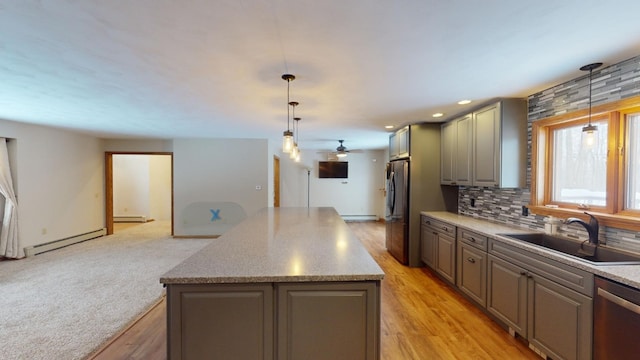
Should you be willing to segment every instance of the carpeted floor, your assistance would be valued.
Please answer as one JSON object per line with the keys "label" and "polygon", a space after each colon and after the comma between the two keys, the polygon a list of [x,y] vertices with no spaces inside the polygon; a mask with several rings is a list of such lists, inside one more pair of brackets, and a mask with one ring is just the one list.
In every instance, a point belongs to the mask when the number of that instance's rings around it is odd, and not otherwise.
{"label": "carpeted floor", "polygon": [[126,326],[162,296],[164,290],[159,281],[160,276],[213,240],[209,239],[171,239],[170,234],[170,222],[154,221],[124,230],[118,233],[21,260],[0,262],[0,359],[82,359]]}

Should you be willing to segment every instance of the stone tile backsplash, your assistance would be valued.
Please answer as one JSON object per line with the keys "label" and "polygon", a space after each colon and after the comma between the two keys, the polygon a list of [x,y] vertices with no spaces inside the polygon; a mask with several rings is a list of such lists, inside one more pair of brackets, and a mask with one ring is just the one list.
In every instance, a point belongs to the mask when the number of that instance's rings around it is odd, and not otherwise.
{"label": "stone tile backsplash", "polygon": [[[522,206],[530,204],[530,189],[502,189],[459,186],[458,211],[461,214],[535,230],[544,230],[544,217],[532,214],[522,216]],[[588,92],[589,74],[529,96],[528,101],[528,137],[527,186],[529,186],[531,177],[531,131],[533,121],[581,109],[588,108]],[[640,55],[623,62],[605,67],[593,72],[592,77],[592,105],[598,105],[634,96],[640,95]],[[599,239],[610,246],[640,253],[640,233],[616,228],[601,227]],[[589,236],[582,226],[575,224],[570,225],[562,225],[559,230],[561,235],[574,236],[586,240]],[[475,203],[472,208],[471,204],[473,198]]]}

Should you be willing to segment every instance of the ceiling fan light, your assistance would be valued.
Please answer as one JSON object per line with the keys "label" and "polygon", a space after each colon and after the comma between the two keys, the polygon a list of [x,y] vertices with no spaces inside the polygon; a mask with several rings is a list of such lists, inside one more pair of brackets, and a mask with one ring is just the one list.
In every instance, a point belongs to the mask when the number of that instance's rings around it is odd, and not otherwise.
{"label": "ceiling fan light", "polygon": [[343,158],[347,156],[347,153],[345,152],[339,152],[335,155],[339,158]]}

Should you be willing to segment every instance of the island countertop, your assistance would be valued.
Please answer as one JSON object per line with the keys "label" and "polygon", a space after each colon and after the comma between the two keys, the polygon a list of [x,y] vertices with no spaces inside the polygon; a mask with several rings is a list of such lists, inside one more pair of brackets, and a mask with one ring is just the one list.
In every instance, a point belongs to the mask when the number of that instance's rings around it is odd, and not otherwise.
{"label": "island countertop", "polygon": [[384,276],[383,271],[334,209],[323,207],[319,208],[265,208],[236,226],[162,276],[160,282],[167,285],[173,284],[257,283],[280,282],[357,281],[380,281]]}

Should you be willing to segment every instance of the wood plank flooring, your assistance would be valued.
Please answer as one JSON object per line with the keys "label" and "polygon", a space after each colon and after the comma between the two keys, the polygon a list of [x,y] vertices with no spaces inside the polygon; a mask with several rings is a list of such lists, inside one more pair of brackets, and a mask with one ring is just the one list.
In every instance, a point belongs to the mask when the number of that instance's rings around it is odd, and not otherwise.
{"label": "wood plank flooring", "polygon": [[[540,358],[521,341],[512,337],[475,306],[425,268],[409,268],[398,263],[384,248],[385,227],[382,223],[356,222],[349,225],[384,271],[386,275],[382,282],[381,343],[381,358],[385,360],[406,359],[410,360],[435,359],[526,359],[539,360]],[[138,321],[90,359],[100,360],[125,359],[166,359],[166,303],[163,299]]]}

